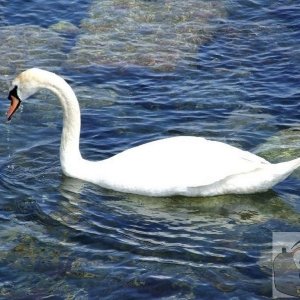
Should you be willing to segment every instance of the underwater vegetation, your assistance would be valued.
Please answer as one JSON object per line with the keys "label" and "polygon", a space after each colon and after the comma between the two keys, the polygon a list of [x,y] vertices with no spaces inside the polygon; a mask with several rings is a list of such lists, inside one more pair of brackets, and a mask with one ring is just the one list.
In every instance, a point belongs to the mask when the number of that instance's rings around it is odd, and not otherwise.
{"label": "underwater vegetation", "polygon": [[[299,134],[300,128],[292,128],[288,129],[282,130],[267,139],[264,143],[258,146],[255,152],[259,155],[275,163],[290,160],[294,158],[300,157],[300,136]],[[298,169],[292,174],[295,176],[300,177],[300,170]]]}

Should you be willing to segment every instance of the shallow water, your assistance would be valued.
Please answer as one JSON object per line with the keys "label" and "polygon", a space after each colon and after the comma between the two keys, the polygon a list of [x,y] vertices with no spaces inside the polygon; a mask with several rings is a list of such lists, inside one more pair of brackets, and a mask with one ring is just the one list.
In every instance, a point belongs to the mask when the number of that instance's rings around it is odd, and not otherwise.
{"label": "shallow water", "polygon": [[[300,231],[299,172],[274,188],[271,192],[255,195],[188,199],[183,197],[167,198],[152,198],[118,193],[62,176],[59,164],[59,149],[61,126],[61,112],[54,95],[42,92],[23,105],[11,123],[1,123],[0,155],[0,299],[266,299],[272,297],[271,252],[272,231]],[[6,99],[10,81],[18,72],[28,67],[37,66],[58,72],[68,80],[78,96],[82,110],[81,150],[84,156],[93,159],[103,159],[129,147],[154,139],[182,134],[208,137],[259,153],[266,158],[276,162],[277,152],[281,161],[299,155],[299,70],[300,5],[295,1],[248,1],[244,0],[202,1],[205,7],[213,7],[211,14],[205,13],[206,18],[192,21],[185,4],[178,2],[166,25],[161,18],[159,24],[172,27],[173,21],[184,22],[177,16],[188,16],[184,31],[191,32],[195,38],[192,43],[193,48],[168,61],[172,64],[160,64],[164,58],[154,51],[151,56],[159,55],[159,64],[145,64],[130,60],[132,48],[111,49],[104,47],[115,59],[90,60],[85,51],[97,53],[98,41],[79,50],[80,41],[89,34],[86,24],[92,24],[93,6],[99,14],[99,5],[115,7],[116,1],[61,0],[49,1],[34,0],[29,2],[19,1],[0,1],[0,36],[5,42],[0,45],[1,98]],[[170,1],[127,1],[123,0],[116,16],[111,15],[110,23],[120,26],[120,14],[134,9],[134,16],[140,16],[138,9],[146,3],[154,13],[166,7]],[[113,43],[137,42],[131,31],[123,30]],[[170,36],[162,36],[162,41],[168,41],[171,53],[177,53],[172,47]],[[4,117],[9,102],[2,101],[0,112]],[[134,18],[129,20],[132,26],[146,26]],[[202,28],[200,37],[193,31],[195,23]],[[180,35],[172,46],[177,47],[184,40]],[[144,50],[146,37],[140,39],[140,49]],[[150,36],[147,30],[141,33]]]}

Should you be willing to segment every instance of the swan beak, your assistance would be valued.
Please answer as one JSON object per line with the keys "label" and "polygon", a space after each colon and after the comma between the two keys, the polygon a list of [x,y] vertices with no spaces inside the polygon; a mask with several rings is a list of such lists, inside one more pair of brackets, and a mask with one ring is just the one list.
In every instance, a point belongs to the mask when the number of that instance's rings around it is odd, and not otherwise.
{"label": "swan beak", "polygon": [[12,117],[19,107],[21,103],[21,100],[16,97],[12,95],[8,95],[10,96],[8,98],[11,102],[10,106],[6,114],[8,122],[9,121],[10,121]]}

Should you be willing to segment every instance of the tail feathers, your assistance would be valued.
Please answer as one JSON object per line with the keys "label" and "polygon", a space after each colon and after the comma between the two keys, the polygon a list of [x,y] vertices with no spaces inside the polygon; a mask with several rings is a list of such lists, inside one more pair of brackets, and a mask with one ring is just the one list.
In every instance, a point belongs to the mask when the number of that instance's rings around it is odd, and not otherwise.
{"label": "tail feathers", "polygon": [[198,186],[188,187],[183,195],[196,196],[209,196],[225,194],[245,194],[266,191],[285,179],[295,170],[300,167],[300,158],[289,161],[275,164],[264,164],[253,170],[245,173],[235,174],[227,177],[208,185],[203,186]]}
{"label": "tail feathers", "polygon": [[300,158],[296,158],[298,159],[290,160],[292,161],[283,162],[275,164],[272,165],[274,169],[274,173],[278,175],[279,176],[281,175],[283,180],[286,178],[298,168],[300,167]]}

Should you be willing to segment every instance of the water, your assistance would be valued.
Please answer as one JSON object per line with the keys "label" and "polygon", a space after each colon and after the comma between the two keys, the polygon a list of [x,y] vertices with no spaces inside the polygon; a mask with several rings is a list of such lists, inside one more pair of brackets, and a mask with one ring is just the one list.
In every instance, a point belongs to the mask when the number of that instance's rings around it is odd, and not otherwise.
{"label": "water", "polygon": [[[208,137],[256,152],[273,161],[300,156],[299,121],[299,65],[300,5],[295,1],[248,1],[244,0],[175,2],[174,6],[168,1],[114,1],[49,1],[0,1],[1,97],[5,100],[11,79],[20,71],[28,67],[37,66],[58,72],[69,81],[79,98],[82,110],[81,150],[84,156],[93,159],[103,159],[129,147],[158,138],[182,134]],[[272,297],[271,254],[272,231],[300,231],[299,171],[266,194],[189,199],[181,197],[169,198],[152,198],[118,193],[62,176],[59,164],[59,149],[61,126],[61,113],[54,95],[42,92],[23,105],[10,124],[1,122],[0,190],[0,299],[266,299]],[[101,4],[118,12],[99,25],[101,18]],[[113,29],[120,28],[120,18],[125,16],[132,29],[114,34]],[[97,56],[101,46],[101,37],[114,43],[111,48],[104,44],[105,55]],[[201,5],[203,14],[196,18],[188,5]],[[130,40],[141,43],[134,48],[120,47]],[[158,37],[168,47],[155,52]],[[156,18],[140,20],[140,11],[147,12]],[[145,42],[151,43],[152,56],[145,56]],[[3,100],[0,113],[3,117],[9,103]],[[169,26],[182,29],[173,36]],[[131,59],[142,53],[143,60]],[[139,41],[132,32],[142,34]],[[167,22],[161,16],[168,12]],[[96,34],[100,40],[91,43]],[[157,33],[162,25],[166,31]]]}

